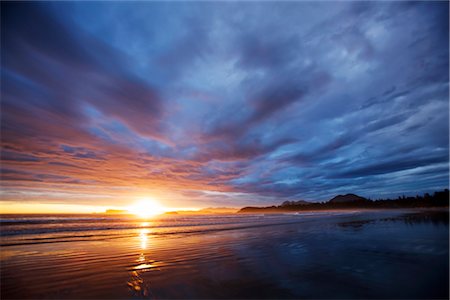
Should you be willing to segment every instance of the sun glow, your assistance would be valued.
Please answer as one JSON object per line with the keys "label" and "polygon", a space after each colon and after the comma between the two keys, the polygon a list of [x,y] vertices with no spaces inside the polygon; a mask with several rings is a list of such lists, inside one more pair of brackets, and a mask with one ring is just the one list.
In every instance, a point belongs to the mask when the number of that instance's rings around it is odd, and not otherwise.
{"label": "sun glow", "polygon": [[140,200],[129,208],[128,211],[142,218],[146,218],[161,214],[165,212],[165,208],[153,199],[146,198]]}

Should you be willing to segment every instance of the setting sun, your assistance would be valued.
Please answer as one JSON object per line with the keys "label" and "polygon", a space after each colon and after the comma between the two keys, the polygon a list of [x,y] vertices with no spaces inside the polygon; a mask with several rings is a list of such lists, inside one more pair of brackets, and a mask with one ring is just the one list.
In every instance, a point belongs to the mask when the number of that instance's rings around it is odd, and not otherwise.
{"label": "setting sun", "polygon": [[153,216],[163,213],[164,213],[165,209],[164,207],[160,205],[157,201],[154,200],[149,198],[145,198],[140,200],[129,208],[128,211],[138,216],[143,218],[147,218]]}

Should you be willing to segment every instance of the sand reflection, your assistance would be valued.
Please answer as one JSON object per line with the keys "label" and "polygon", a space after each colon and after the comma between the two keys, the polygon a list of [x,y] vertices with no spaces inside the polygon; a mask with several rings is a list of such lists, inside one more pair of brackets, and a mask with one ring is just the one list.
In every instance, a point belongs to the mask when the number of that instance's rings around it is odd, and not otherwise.
{"label": "sand reflection", "polygon": [[151,230],[149,229],[150,223],[144,221],[141,225],[142,229],[139,229],[139,233],[138,238],[140,253],[130,271],[130,278],[127,285],[133,297],[139,297],[137,298],[147,297],[151,296],[148,280],[144,278],[142,273],[149,271],[153,269],[160,270],[159,267],[161,264],[155,261],[148,258],[150,242],[150,236]]}
{"label": "sand reflection", "polygon": [[152,260],[148,259],[146,255],[146,251],[149,245],[150,241],[149,239],[150,229],[148,229],[149,223],[145,222],[140,225],[145,228],[141,228],[139,232],[139,236],[140,246],[141,252],[138,258],[136,259],[137,265],[133,267],[133,270],[148,270],[154,268],[159,268],[157,267],[161,265],[154,260]]}
{"label": "sand reflection", "polygon": [[126,283],[131,292],[133,296],[133,297],[137,297],[141,298],[144,297],[148,297],[150,292],[149,293],[149,288],[145,281],[144,280],[140,275],[138,271],[132,271],[130,280]]}
{"label": "sand reflection", "polygon": [[147,263],[146,253],[143,251],[147,250],[148,244],[149,242],[148,235],[150,231],[148,230],[149,223],[145,222],[141,224],[141,227],[145,227],[139,230],[139,240],[140,248],[141,252],[136,260],[137,264],[134,265],[130,273],[130,278],[127,285],[133,297],[137,297],[140,298],[149,296],[149,289],[148,285],[142,277],[140,273],[144,270],[151,267],[151,265]]}
{"label": "sand reflection", "polygon": [[140,233],[139,235],[141,247],[141,250],[145,250],[147,249],[148,237],[149,230],[145,228],[141,229],[140,228]]}

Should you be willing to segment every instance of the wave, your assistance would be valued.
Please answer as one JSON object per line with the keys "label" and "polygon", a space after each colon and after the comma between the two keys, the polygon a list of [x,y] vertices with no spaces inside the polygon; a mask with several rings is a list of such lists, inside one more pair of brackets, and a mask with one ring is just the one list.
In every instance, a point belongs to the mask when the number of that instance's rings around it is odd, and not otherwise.
{"label": "wave", "polygon": [[98,239],[113,238],[139,234],[143,230],[154,236],[177,234],[203,233],[215,231],[229,230],[291,224],[300,222],[318,216],[337,214],[328,212],[318,212],[320,213],[259,215],[237,215],[177,216],[166,216],[150,220],[138,220],[134,218],[118,217],[39,217],[19,217],[0,220],[0,229],[1,246],[7,246],[38,243],[65,242],[89,239]]}
{"label": "wave", "polygon": [[[120,238],[135,236],[139,234],[139,232],[126,234],[124,233],[98,234],[70,235],[53,237],[31,238],[23,239],[0,244],[0,246],[9,246],[28,245],[48,243],[53,243],[83,241],[87,239],[92,240],[100,240]],[[148,233],[148,236],[158,236],[196,234],[208,233],[222,231],[237,230],[255,228],[261,227],[278,226],[295,224],[304,222],[306,220],[296,220],[298,221],[293,221],[277,223],[246,224],[235,224],[235,226],[212,228],[210,227],[201,229],[191,228],[184,228],[183,230],[159,231]],[[141,227],[129,228],[132,229],[146,229]],[[109,229],[100,229],[107,231],[115,229],[114,227]]]}

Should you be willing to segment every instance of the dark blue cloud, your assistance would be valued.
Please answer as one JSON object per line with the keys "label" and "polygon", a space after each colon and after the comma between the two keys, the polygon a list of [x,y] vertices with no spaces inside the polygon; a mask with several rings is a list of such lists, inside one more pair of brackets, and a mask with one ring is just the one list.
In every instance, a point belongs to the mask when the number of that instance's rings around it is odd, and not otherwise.
{"label": "dark blue cloud", "polygon": [[242,205],[255,201],[270,203],[283,198],[291,199],[324,200],[337,193],[354,192],[370,197],[420,193],[448,187],[449,105],[449,62],[448,2],[242,2],[207,2],[191,3],[141,2],[125,3],[105,2],[2,3],[2,138],[4,170],[11,187],[25,188],[19,181],[96,186],[100,184],[127,189],[154,184],[200,203]]}
{"label": "dark blue cloud", "polygon": [[38,162],[40,161],[39,157],[34,156],[29,154],[16,152],[7,150],[3,150],[1,153],[1,159],[5,161],[25,162]]}

